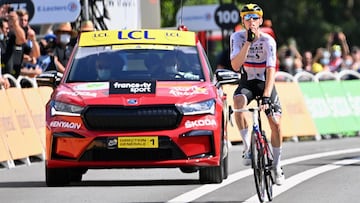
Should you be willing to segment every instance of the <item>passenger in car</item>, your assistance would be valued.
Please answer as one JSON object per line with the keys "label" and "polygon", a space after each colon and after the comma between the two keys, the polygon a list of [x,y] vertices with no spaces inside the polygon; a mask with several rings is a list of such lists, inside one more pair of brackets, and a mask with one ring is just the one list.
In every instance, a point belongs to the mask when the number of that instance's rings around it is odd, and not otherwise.
{"label": "passenger in car", "polygon": [[124,65],[124,63],[123,59],[118,57],[116,58],[113,56],[109,54],[100,54],[96,59],[95,63],[97,75],[97,80],[101,80],[101,81],[105,80],[116,79],[117,78],[114,78],[116,72],[120,72],[122,69]]}
{"label": "passenger in car", "polygon": [[144,58],[144,63],[148,71],[151,75],[152,79],[159,79],[159,78],[162,74],[163,76],[164,70],[161,69],[161,60],[159,55],[158,54],[150,53],[150,55],[149,53],[145,59]]}

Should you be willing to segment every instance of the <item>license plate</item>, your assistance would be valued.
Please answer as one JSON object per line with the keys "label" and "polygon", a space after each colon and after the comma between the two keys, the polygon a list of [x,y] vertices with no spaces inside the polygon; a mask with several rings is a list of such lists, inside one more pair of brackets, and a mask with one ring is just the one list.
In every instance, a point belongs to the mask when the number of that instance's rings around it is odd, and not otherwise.
{"label": "license plate", "polygon": [[134,137],[118,137],[118,148],[158,148],[158,137],[156,136],[138,136]]}

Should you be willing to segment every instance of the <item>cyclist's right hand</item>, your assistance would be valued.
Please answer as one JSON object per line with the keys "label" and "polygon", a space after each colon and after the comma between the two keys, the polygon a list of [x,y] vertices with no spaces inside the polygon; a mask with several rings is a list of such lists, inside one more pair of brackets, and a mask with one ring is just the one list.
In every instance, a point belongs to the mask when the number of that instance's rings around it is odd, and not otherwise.
{"label": "cyclist's right hand", "polygon": [[255,34],[250,28],[247,32],[247,41],[249,42],[253,42],[255,38]]}

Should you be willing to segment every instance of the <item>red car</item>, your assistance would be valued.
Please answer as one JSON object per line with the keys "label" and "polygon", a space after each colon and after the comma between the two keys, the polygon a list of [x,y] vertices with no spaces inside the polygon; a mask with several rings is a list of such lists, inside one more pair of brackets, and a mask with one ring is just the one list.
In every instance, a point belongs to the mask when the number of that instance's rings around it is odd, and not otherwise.
{"label": "red car", "polygon": [[237,82],[240,76],[233,71],[223,70],[213,73],[204,50],[193,32],[173,30],[108,30],[82,33],[63,76],[57,80],[57,73],[45,73],[37,79],[45,84],[54,86],[54,91],[46,107],[46,183],[49,187],[66,185],[73,181],[81,181],[83,175],[89,169],[128,168],[177,168],[186,173],[199,171],[199,179],[201,183],[221,183],[228,175],[228,149],[226,129],[228,114],[224,95],[220,85]]}

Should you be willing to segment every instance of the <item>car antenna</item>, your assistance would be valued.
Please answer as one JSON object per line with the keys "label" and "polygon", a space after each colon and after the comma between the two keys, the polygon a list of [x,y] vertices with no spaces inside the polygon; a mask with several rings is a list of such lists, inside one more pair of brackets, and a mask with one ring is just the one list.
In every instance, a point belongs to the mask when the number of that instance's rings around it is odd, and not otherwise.
{"label": "car antenna", "polygon": [[180,13],[181,11],[180,16],[180,23],[178,27],[178,30],[182,31],[186,31],[188,30],[186,26],[184,25],[183,24],[183,0],[180,1],[180,6],[181,10]]}

